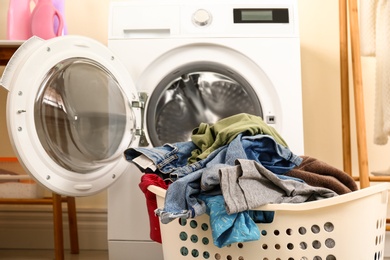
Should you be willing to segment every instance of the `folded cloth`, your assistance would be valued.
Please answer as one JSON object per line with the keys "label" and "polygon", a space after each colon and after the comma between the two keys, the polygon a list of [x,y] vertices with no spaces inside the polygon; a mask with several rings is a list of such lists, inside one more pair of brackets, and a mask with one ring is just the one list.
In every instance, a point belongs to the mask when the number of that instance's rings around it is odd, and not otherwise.
{"label": "folded cloth", "polygon": [[[15,176],[20,175],[14,172],[2,169],[0,169],[0,177],[1,175],[10,176]],[[13,182],[18,182],[20,181],[16,178],[14,179],[8,179],[0,180],[0,183]]]}
{"label": "folded cloth", "polygon": [[12,171],[7,170],[3,169],[0,168],[0,175],[18,175],[18,174]]}
{"label": "folded cloth", "polygon": [[298,178],[302,180],[308,184],[312,186],[321,187],[327,188],[335,192],[340,195],[354,191],[358,190],[356,183],[351,176],[340,170],[326,163],[314,158],[307,156],[300,156],[303,160],[301,164],[284,174],[287,176]]}
{"label": "folded cloth", "polygon": [[149,217],[150,231],[150,238],[154,241],[159,242],[157,243],[162,243],[160,228],[159,217],[154,214],[154,210],[157,209],[157,202],[156,195],[147,189],[150,185],[154,185],[167,190],[168,186],[161,177],[155,174],[145,174],[141,177],[141,181],[139,184],[140,189],[142,190],[145,196],[146,200],[147,209]]}

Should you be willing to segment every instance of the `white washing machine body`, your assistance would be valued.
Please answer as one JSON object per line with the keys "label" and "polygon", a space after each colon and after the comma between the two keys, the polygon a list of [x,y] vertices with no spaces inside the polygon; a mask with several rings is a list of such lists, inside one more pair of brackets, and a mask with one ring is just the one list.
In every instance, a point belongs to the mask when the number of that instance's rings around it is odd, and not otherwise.
{"label": "white washing machine body", "polygon": [[[301,84],[300,45],[298,25],[297,1],[291,0],[231,1],[204,1],[126,1],[112,2],[110,8],[108,47],[119,57],[129,72],[139,93],[143,93],[145,102],[143,139],[146,143],[138,145],[154,146],[170,141],[167,131],[155,131],[160,125],[157,118],[166,110],[180,111],[176,113],[167,113],[163,120],[173,133],[191,133],[180,120],[186,117],[197,117],[197,104],[192,104],[190,114],[180,113],[186,109],[179,105],[169,108],[165,99],[172,99],[172,94],[168,94],[175,82],[185,80],[187,74],[201,74],[205,71],[224,75],[238,82],[250,98],[244,102],[254,109],[250,113],[261,115],[267,123],[275,128],[286,141],[293,152],[299,155],[304,153]],[[124,259],[128,255],[134,255],[140,259],[162,259],[159,247],[149,241],[149,229],[144,196],[137,186],[142,174],[134,167],[109,189],[108,201],[109,223],[109,243],[110,259]],[[241,112],[241,94],[223,87],[214,86],[211,90],[215,103],[223,103],[226,110],[232,106],[232,111]],[[221,112],[208,114],[209,110],[217,110],[206,100],[207,105],[202,107],[204,114],[203,120],[212,122],[220,118]],[[224,96],[224,91],[231,92],[229,97]],[[204,90],[200,95],[207,100],[204,94]],[[190,92],[191,97],[198,94]],[[159,139],[160,132],[164,135]]]}

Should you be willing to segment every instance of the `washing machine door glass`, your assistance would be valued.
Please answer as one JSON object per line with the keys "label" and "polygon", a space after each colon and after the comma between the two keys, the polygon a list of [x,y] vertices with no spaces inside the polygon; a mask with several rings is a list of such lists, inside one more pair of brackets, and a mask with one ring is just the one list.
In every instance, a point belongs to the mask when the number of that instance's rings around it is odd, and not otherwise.
{"label": "washing machine door glass", "polygon": [[246,113],[256,115],[263,117],[261,104],[251,85],[241,76],[237,73],[219,64],[208,63],[200,63],[188,64],[180,69],[168,74],[159,84],[150,99],[148,107],[148,130],[151,141],[154,145],[161,145],[165,143],[170,143],[191,140],[192,130],[201,123],[205,123],[212,124],[221,119],[227,117],[240,113]]}
{"label": "washing machine door glass", "polygon": [[9,91],[7,105],[7,124],[11,142],[20,161],[31,175],[42,184],[54,192],[70,196],[85,196],[94,194],[108,187],[125,171],[129,164],[124,158],[123,151],[130,146],[135,137],[136,123],[141,114],[131,104],[138,101],[138,95],[127,70],[105,46],[91,39],[78,36],[69,36],[46,40],[32,38],[22,45],[6,67],[1,83]]}
{"label": "washing machine door glass", "polygon": [[113,160],[122,155],[117,151],[126,130],[127,118],[125,98],[114,76],[101,65],[92,60],[84,58],[71,58],[60,62],[48,72],[39,88],[34,107],[34,116],[36,129],[40,142],[51,159],[67,170],[79,173],[88,173],[93,172],[102,167],[109,161]]}

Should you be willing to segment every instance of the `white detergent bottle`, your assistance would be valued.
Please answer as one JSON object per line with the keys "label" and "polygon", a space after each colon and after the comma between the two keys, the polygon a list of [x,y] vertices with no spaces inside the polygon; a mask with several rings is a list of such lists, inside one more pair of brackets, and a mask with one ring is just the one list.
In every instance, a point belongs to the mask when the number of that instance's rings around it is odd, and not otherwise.
{"label": "white detergent bottle", "polygon": [[[43,39],[49,39],[58,36],[62,35],[63,29],[63,20],[62,16],[58,10],[54,6],[51,0],[37,0],[36,5],[31,15],[31,28],[32,34],[37,36]],[[55,28],[55,20],[58,19],[58,26],[59,27]]]}
{"label": "white detergent bottle", "polygon": [[31,37],[32,35],[30,24],[31,15],[30,4],[31,0],[10,0],[9,5],[7,20],[7,40],[25,40]]}

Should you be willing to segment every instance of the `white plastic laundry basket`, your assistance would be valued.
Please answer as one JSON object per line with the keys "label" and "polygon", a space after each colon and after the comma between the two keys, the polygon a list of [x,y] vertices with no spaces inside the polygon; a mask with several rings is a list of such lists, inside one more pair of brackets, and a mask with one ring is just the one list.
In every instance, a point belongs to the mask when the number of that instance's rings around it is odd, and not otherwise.
{"label": "white plastic laundry basket", "polygon": [[[209,218],[206,214],[193,219],[174,221],[168,224],[160,224],[161,230],[164,260],[195,259],[228,260],[363,260],[378,260],[384,258],[384,243],[389,184],[384,183],[332,198],[311,202],[296,204],[268,204],[257,209],[260,210],[275,211],[274,221],[269,224],[258,224],[262,237],[257,241],[231,244],[229,247],[219,248],[213,245]],[[155,186],[150,186],[149,190],[156,194],[158,207],[163,207],[164,203],[165,190]]]}

